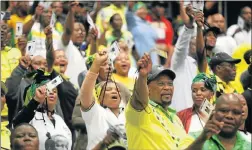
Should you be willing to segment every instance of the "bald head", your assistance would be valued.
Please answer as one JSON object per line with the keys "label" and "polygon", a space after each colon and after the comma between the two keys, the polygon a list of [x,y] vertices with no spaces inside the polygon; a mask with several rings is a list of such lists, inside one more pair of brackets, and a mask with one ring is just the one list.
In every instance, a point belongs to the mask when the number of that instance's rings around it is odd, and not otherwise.
{"label": "bald head", "polygon": [[235,94],[222,94],[217,100],[217,102],[215,108],[215,116],[216,120],[223,122],[224,122],[223,128],[222,129],[219,135],[226,138],[230,138],[236,135],[238,129],[241,125],[243,122],[243,118],[242,111],[243,113],[242,106],[240,100],[240,98]]}
{"label": "bald head", "polygon": [[212,25],[217,27],[220,28],[221,32],[225,32],[226,28],[225,30],[225,19],[222,14],[218,13],[215,14],[211,16]]}

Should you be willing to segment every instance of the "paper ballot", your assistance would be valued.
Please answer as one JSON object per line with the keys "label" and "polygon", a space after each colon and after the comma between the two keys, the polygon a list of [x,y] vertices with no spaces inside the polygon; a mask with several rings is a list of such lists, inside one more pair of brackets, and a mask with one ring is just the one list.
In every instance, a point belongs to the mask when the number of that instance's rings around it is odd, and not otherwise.
{"label": "paper ballot", "polygon": [[205,115],[209,117],[210,117],[211,114],[214,109],[214,107],[206,98],[200,107],[200,111]]}
{"label": "paper ballot", "polygon": [[56,15],[53,11],[50,22],[50,27],[53,28],[56,22]]}
{"label": "paper ballot", "polygon": [[95,25],[90,15],[88,13],[87,15],[87,21],[91,27],[91,28],[95,28]]}
{"label": "paper ballot", "polygon": [[15,36],[18,37],[22,36],[23,32],[23,23],[21,22],[16,22],[16,31]]}
{"label": "paper ballot", "polygon": [[30,56],[34,56],[35,52],[35,43],[36,45],[35,41],[28,41],[26,48],[26,53]]}
{"label": "paper ballot", "polygon": [[113,63],[116,58],[119,54],[120,53],[120,49],[118,44],[119,43],[115,41],[110,47],[109,50],[108,55],[110,64],[113,66]]}
{"label": "paper ballot", "polygon": [[191,1],[193,9],[193,11],[197,12],[198,11],[203,11],[204,7],[204,0],[197,0],[195,1]]}
{"label": "paper ballot", "polygon": [[46,84],[47,90],[50,92],[56,87],[63,82],[63,80],[61,76],[60,75],[58,76]]}
{"label": "paper ballot", "polygon": [[5,15],[5,12],[1,11],[1,19],[2,21]]}

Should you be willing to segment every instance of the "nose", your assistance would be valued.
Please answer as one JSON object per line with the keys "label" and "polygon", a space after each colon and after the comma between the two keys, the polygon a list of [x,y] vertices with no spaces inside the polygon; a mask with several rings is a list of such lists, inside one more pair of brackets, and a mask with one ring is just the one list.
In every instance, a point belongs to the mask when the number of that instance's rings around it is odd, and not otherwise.
{"label": "nose", "polygon": [[27,134],[25,134],[23,141],[26,142],[27,141],[31,141],[31,137]]}
{"label": "nose", "polygon": [[201,89],[200,91],[199,89],[196,93],[196,95],[201,95],[202,93]]}
{"label": "nose", "polygon": [[233,119],[233,115],[232,111],[228,111],[225,116],[225,118],[230,119],[228,120]]}

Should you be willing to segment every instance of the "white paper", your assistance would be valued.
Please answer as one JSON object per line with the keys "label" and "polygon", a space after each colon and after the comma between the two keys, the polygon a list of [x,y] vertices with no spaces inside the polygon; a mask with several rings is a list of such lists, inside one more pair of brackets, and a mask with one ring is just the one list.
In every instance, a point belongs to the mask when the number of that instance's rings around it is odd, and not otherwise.
{"label": "white paper", "polygon": [[34,41],[28,41],[26,48],[26,53],[30,56],[34,56],[35,52],[35,46],[36,42]]}
{"label": "white paper", "polygon": [[53,28],[56,22],[56,16],[54,12],[53,11],[50,22],[50,27]]}
{"label": "white paper", "polygon": [[17,22],[16,25],[16,35],[15,33],[16,37],[18,37],[22,36],[23,32],[23,23],[21,22]]}
{"label": "white paper", "polygon": [[238,25],[242,30],[244,27],[244,22],[243,17],[242,19],[239,15],[238,17]]}
{"label": "white paper", "polygon": [[197,0],[195,1],[191,1],[192,5],[194,11],[203,11],[204,7],[204,0]]}
{"label": "white paper", "polygon": [[200,111],[207,116],[210,117],[211,114],[214,108],[214,106],[206,99],[205,99],[200,108]]}
{"label": "white paper", "polygon": [[113,63],[116,58],[119,54],[120,53],[120,49],[118,44],[119,43],[115,41],[110,47],[108,53],[109,61],[112,66],[113,66]]}
{"label": "white paper", "polygon": [[5,12],[1,11],[1,19],[2,21],[5,15]]}
{"label": "white paper", "polygon": [[52,92],[53,89],[57,87],[57,86],[63,82],[63,80],[61,76],[60,75],[58,76],[46,84],[47,90],[50,92]]}
{"label": "white paper", "polygon": [[91,28],[95,28],[95,25],[90,15],[88,13],[87,15],[87,21],[91,27]]}

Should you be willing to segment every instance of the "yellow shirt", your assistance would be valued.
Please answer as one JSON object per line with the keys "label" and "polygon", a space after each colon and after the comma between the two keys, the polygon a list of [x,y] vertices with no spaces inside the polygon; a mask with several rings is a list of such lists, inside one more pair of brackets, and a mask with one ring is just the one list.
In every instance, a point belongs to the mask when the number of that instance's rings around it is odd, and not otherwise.
{"label": "yellow shirt", "polygon": [[133,78],[121,76],[115,73],[112,74],[112,79],[117,82],[120,82],[121,83],[129,89],[131,93],[132,93],[132,92],[134,88],[134,84],[135,82]]}
{"label": "yellow shirt", "polygon": [[238,91],[234,88],[233,84],[229,83],[228,84],[220,79],[217,75],[216,77],[217,85],[217,92],[224,93],[233,93]]}
{"label": "yellow shirt", "polygon": [[27,17],[22,17],[22,18],[17,15],[18,14],[13,14],[12,16],[11,14],[10,20],[7,21],[8,26],[12,29],[13,33],[12,34],[12,44],[14,44],[11,46],[14,46],[15,43],[16,44],[15,47],[17,47],[17,38],[15,37],[16,29],[16,23],[19,22],[23,23],[23,25],[31,19],[33,17],[30,15],[25,16]]}
{"label": "yellow shirt", "polygon": [[12,48],[7,46],[2,50],[1,51],[1,81],[5,82],[8,77],[10,77],[10,76],[12,72],[16,67],[19,63],[19,60],[21,56],[21,53],[19,49],[15,48]]}
{"label": "yellow shirt", "polygon": [[[126,116],[126,131],[128,143],[128,149],[136,150],[137,149],[141,150],[145,149],[152,150],[164,150],[185,149],[193,142],[193,138],[187,135],[182,124],[180,120],[177,116],[175,110],[170,108],[165,112],[173,119],[169,119],[165,113],[161,110],[159,105],[150,101],[153,104],[149,104],[143,111],[138,111],[133,108],[129,102],[126,108],[125,114]],[[160,120],[157,119],[157,113],[161,115],[159,115]],[[160,124],[163,122],[164,125]],[[173,137],[176,139],[178,140],[174,140]]]}
{"label": "yellow shirt", "polygon": [[102,9],[98,12],[96,20],[96,24],[101,34],[102,33],[104,32],[104,27],[103,29],[104,23],[104,22],[108,24],[109,26],[109,21],[111,17],[112,16],[117,13],[120,15],[123,21],[123,25],[122,28],[123,30],[126,29],[127,26],[125,17],[126,7],[124,5],[119,8],[112,4]]}
{"label": "yellow shirt", "polygon": [[6,122],[1,122],[1,148],[8,149],[10,149],[10,137],[11,133],[9,129],[5,127],[8,125],[8,122],[4,121]]}

